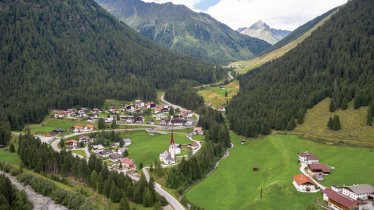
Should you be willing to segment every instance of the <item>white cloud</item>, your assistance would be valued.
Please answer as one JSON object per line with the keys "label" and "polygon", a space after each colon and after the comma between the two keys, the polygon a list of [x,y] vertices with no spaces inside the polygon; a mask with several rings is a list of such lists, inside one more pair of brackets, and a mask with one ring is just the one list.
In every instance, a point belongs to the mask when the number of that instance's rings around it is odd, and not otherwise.
{"label": "white cloud", "polygon": [[217,4],[209,8],[206,12],[218,20],[228,25],[234,29],[241,27],[246,27],[251,25],[258,20],[262,20],[274,28],[287,29],[292,30],[312,19],[335,7],[343,4],[347,2],[347,0],[222,0]]}

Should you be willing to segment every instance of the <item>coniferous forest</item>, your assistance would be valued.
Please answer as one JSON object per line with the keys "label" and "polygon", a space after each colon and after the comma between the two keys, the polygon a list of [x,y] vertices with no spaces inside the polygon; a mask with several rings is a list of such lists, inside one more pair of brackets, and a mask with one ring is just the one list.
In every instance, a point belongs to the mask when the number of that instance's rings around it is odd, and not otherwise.
{"label": "coniferous forest", "polygon": [[[240,92],[227,107],[228,119],[233,130],[242,135],[253,137],[263,134],[269,134],[271,129],[280,130],[292,130],[299,123],[303,123],[306,109],[311,108],[327,96],[332,98],[331,112],[338,108],[346,108],[348,102],[354,100],[354,105],[356,109],[362,106],[368,106],[374,102],[374,24],[374,3],[370,0],[350,1],[343,7],[325,24],[318,29],[295,49],[286,55],[255,70],[239,77],[241,88]],[[368,111],[368,125],[372,120],[373,112]]]}
{"label": "coniferous forest", "polygon": [[33,209],[33,206],[30,201],[29,201],[25,192],[17,190],[16,188],[11,182],[5,175],[0,175],[0,187],[1,185],[0,192],[0,209],[5,210],[29,210]]}
{"label": "coniferous forest", "polygon": [[224,76],[224,71],[192,58],[182,56],[151,43],[124,24],[118,21],[91,0],[70,0],[66,1],[52,0],[33,0],[29,1],[21,0],[8,0],[0,2],[0,95],[0,123],[13,129],[21,129],[25,123],[39,122],[44,118],[50,108],[67,108],[75,105],[92,107],[100,106],[105,99],[112,98],[127,100],[138,98],[146,100],[156,98],[156,88],[162,89],[166,88],[182,79],[190,80],[195,83],[209,83]]}

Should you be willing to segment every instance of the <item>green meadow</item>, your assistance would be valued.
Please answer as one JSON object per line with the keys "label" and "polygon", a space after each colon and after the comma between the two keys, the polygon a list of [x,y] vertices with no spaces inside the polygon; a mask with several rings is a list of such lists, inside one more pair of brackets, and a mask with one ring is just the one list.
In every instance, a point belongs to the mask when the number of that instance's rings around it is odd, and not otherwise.
{"label": "green meadow", "polygon": [[[152,135],[144,131],[136,131],[132,132],[127,132],[122,135],[129,138],[132,140],[132,144],[128,146],[129,150],[129,158],[134,159],[135,163],[138,164],[143,161],[144,165],[149,165],[159,158],[159,154],[166,150],[169,146],[170,138],[170,134],[154,134]],[[174,140],[176,144],[187,144],[192,142],[183,134],[178,134],[174,133]]]}
{"label": "green meadow", "polygon": [[62,119],[48,118],[48,115],[45,120],[39,124],[34,124],[28,125],[28,126],[33,134],[40,134],[47,133],[55,129],[60,128],[66,130],[70,129],[72,126],[77,125],[81,125],[83,126],[87,124],[93,124],[86,121],[83,121],[79,119],[68,119],[66,118]]}
{"label": "green meadow", "polygon": [[[235,146],[230,150],[230,155],[220,163],[218,168],[207,178],[187,192],[186,197],[188,201],[207,210],[215,209],[317,209],[316,202],[317,197],[322,198],[320,193],[310,194],[298,193],[292,184],[292,177],[300,173],[297,161],[298,155],[296,153],[307,150],[320,157],[321,161],[335,168],[330,176],[327,176],[323,184],[329,186],[333,184],[343,185],[344,184],[348,185],[356,183],[365,183],[374,184],[373,173],[374,175],[374,166],[372,162],[374,159],[374,151],[370,149],[344,146],[325,145],[310,141],[301,139],[295,136],[287,135],[271,135],[266,137],[253,140],[249,140],[243,145],[240,144],[240,137],[232,133],[232,140]],[[253,166],[259,167],[259,171],[252,171]],[[261,187],[263,192],[261,197]]]}
{"label": "green meadow", "polygon": [[[226,105],[226,102],[231,100],[238,92],[240,87],[239,86],[239,82],[236,80],[225,86],[225,89],[221,89],[219,86],[205,87],[198,91],[198,94],[202,96],[203,97],[205,102],[216,108],[219,108]],[[226,90],[228,94],[225,98],[225,94]]]}

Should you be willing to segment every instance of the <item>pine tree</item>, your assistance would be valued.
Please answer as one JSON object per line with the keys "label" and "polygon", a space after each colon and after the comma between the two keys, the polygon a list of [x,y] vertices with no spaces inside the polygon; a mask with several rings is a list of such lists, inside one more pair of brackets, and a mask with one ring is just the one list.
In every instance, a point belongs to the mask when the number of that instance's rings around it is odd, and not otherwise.
{"label": "pine tree", "polygon": [[345,98],[344,98],[341,105],[342,109],[345,110],[348,108],[348,100]]}
{"label": "pine tree", "polygon": [[333,98],[330,102],[329,111],[331,112],[335,112],[336,110],[336,106],[334,101]]}
{"label": "pine tree", "polygon": [[60,148],[64,148],[65,145],[64,140],[65,139],[61,139],[59,142],[59,146]]}
{"label": "pine tree", "polygon": [[125,195],[123,195],[120,202],[118,210],[130,210],[130,208],[127,196]]}
{"label": "pine tree", "polygon": [[373,124],[373,117],[370,111],[370,110],[369,108],[367,115],[367,124],[368,126],[372,126]]}
{"label": "pine tree", "polygon": [[13,153],[14,151],[15,153],[15,148],[13,143],[11,143],[10,146],[9,151]]}
{"label": "pine tree", "polygon": [[332,117],[330,117],[327,125],[328,128],[331,129],[333,128],[333,122]]}
{"label": "pine tree", "polygon": [[103,118],[99,118],[98,123],[98,129],[105,129],[106,128],[105,121]]}
{"label": "pine tree", "polygon": [[225,91],[225,95],[223,96],[228,97],[228,93],[229,92]]}
{"label": "pine tree", "polygon": [[111,124],[111,128],[114,129],[116,129],[118,126],[116,122],[116,120],[113,120]]}
{"label": "pine tree", "polygon": [[340,130],[341,128],[341,124],[340,119],[338,115],[335,115],[332,121],[332,126],[333,130]]}

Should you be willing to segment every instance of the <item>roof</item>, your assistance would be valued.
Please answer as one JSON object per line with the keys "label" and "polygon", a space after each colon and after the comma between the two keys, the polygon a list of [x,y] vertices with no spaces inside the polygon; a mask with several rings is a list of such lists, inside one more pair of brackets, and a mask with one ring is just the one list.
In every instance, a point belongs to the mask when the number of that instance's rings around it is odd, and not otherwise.
{"label": "roof", "polygon": [[303,174],[300,174],[293,177],[293,178],[295,182],[299,185],[300,185],[309,184],[307,183],[311,184],[315,185],[315,184],[310,178]]}
{"label": "roof", "polygon": [[134,162],[132,159],[127,158],[123,158],[119,161],[121,161],[121,163],[123,163],[127,165],[131,165],[135,163]]}
{"label": "roof", "polygon": [[73,144],[78,142],[75,140],[68,140],[64,143],[67,144]]}
{"label": "roof", "polygon": [[308,157],[307,155],[308,160],[319,160],[319,158],[318,157],[313,155],[309,155]]}
{"label": "roof", "polygon": [[320,170],[325,173],[330,173],[331,171],[330,167],[327,166],[327,165],[319,163],[311,163],[313,164],[309,164],[308,166],[312,171],[317,170],[317,171]]}
{"label": "roof", "polygon": [[353,185],[348,187],[347,188],[356,194],[369,194],[374,193],[374,187],[372,185],[368,184],[361,184],[357,185]]}
{"label": "roof", "polygon": [[325,188],[327,189],[322,190],[323,193],[327,195],[328,198],[348,208],[350,208],[358,204],[358,201],[352,199],[348,197],[342,195],[336,192],[329,188]]}
{"label": "roof", "polygon": [[195,126],[194,131],[200,131],[198,132],[202,131],[202,127],[196,127]]}
{"label": "roof", "polygon": [[87,124],[89,125],[86,125],[86,127],[91,128],[95,128],[95,126],[91,124]]}
{"label": "roof", "polygon": [[76,126],[72,126],[77,129],[81,129],[83,127],[80,125],[74,125]]}

